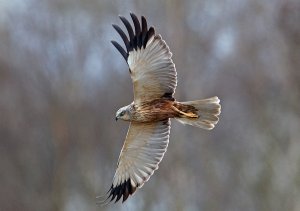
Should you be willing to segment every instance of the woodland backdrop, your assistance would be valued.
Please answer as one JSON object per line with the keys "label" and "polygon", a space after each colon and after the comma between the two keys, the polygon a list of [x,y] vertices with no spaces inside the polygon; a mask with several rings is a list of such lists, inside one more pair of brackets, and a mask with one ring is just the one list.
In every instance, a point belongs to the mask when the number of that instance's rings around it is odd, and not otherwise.
{"label": "woodland backdrop", "polygon": [[[95,210],[180,210],[191,211],[204,210],[215,211],[300,210],[300,11],[300,0],[155,0],[149,1],[121,0],[0,0],[0,211]],[[111,184],[118,158],[129,124],[121,121],[115,122],[115,113],[117,109],[130,103],[133,99],[132,86],[126,63],[109,40],[121,40],[110,24],[115,23],[121,25],[118,14],[129,18],[129,11],[146,17],[167,42],[171,49],[178,74],[178,85],[175,96],[180,101],[199,99],[217,95],[221,99],[222,112],[219,124],[211,132],[172,122],[170,144],[160,167],[146,184],[124,204],[97,207],[95,197],[106,192]]]}

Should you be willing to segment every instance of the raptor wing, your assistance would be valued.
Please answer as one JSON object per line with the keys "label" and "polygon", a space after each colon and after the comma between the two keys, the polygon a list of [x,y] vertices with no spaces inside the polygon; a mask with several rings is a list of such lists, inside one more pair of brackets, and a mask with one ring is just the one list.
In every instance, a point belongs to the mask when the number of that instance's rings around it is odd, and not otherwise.
{"label": "raptor wing", "polygon": [[125,51],[116,41],[112,41],[112,43],[124,57],[128,64],[133,84],[134,96],[134,100],[135,104],[143,103],[164,97],[168,98],[172,98],[177,84],[177,75],[174,63],[171,59],[172,55],[166,42],[162,38],[160,34],[156,35],[153,27],[147,28],[147,24],[146,20],[142,15],[141,24],[136,16],[131,12],[131,16],[134,24],[135,32],[133,30],[129,22],[124,17],[120,16],[120,18],[124,24],[128,32],[128,38],[121,28],[116,25],[112,25],[123,39],[126,49]]}
{"label": "raptor wing", "polygon": [[150,177],[158,167],[158,165],[161,161],[167,149],[169,140],[170,126],[170,119],[165,121],[150,123],[131,123],[122,149],[119,158],[117,167],[110,190],[109,190],[105,201],[113,201],[115,198],[115,202],[119,201],[123,195],[123,202],[131,195],[135,192],[137,188],[141,188],[143,185]]}

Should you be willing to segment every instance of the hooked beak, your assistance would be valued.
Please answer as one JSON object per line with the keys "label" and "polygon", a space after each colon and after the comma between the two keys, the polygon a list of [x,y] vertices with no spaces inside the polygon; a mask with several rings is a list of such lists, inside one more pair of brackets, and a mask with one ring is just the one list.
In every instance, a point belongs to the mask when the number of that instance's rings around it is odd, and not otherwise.
{"label": "hooked beak", "polygon": [[115,117],[116,122],[118,119],[118,117]]}

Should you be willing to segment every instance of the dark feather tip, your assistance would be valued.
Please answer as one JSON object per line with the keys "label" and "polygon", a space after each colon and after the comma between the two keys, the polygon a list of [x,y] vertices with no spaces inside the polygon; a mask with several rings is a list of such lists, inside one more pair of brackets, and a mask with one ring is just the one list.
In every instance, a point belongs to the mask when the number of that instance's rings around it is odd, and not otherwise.
{"label": "dark feather tip", "polygon": [[129,196],[133,194],[136,190],[136,187],[133,187],[131,184],[130,178],[121,184],[115,187],[112,185],[108,192],[103,196],[98,197],[96,198],[100,200],[96,203],[103,206],[104,206],[112,202],[116,203],[117,202],[123,197],[122,202],[123,203],[127,200]]}
{"label": "dark feather tip", "polygon": [[114,24],[113,25],[114,28],[118,33],[122,39],[125,45],[126,49],[122,48],[121,45],[114,41],[112,41],[113,44],[121,54],[127,62],[129,52],[135,49],[136,50],[140,48],[145,48],[147,43],[151,37],[155,35],[155,31],[153,27],[147,28],[147,22],[145,17],[143,15],[141,18],[141,23],[135,14],[131,12],[130,15],[132,19],[134,28],[134,31],[132,26],[129,22],[125,17],[119,15],[119,17],[126,28],[128,33],[128,37],[122,29],[118,26]]}

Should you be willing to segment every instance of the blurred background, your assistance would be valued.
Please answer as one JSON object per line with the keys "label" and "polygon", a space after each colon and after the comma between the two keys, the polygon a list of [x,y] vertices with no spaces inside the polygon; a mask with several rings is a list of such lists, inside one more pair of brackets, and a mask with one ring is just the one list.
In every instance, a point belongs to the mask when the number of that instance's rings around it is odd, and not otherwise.
{"label": "blurred background", "polygon": [[[226,210],[230,211],[281,210],[300,211],[300,4],[300,0],[170,0],[164,1],[112,0],[0,0],[0,211],[97,210],[207,210],[211,211]],[[155,26],[171,48],[178,73],[178,84],[175,97],[181,101],[205,98],[217,95],[221,99],[222,111],[220,122],[213,131],[206,131],[172,122],[170,144],[160,167],[146,184],[124,204],[119,203],[105,207],[97,207],[95,196],[104,194],[110,187],[119,155],[129,124],[121,121],[116,123],[114,118],[117,109],[133,101],[132,86],[126,63],[117,50],[111,45],[110,40],[122,41],[111,26],[112,22],[122,25],[117,15],[121,14],[129,18],[129,11],[147,17],[148,23]]]}

